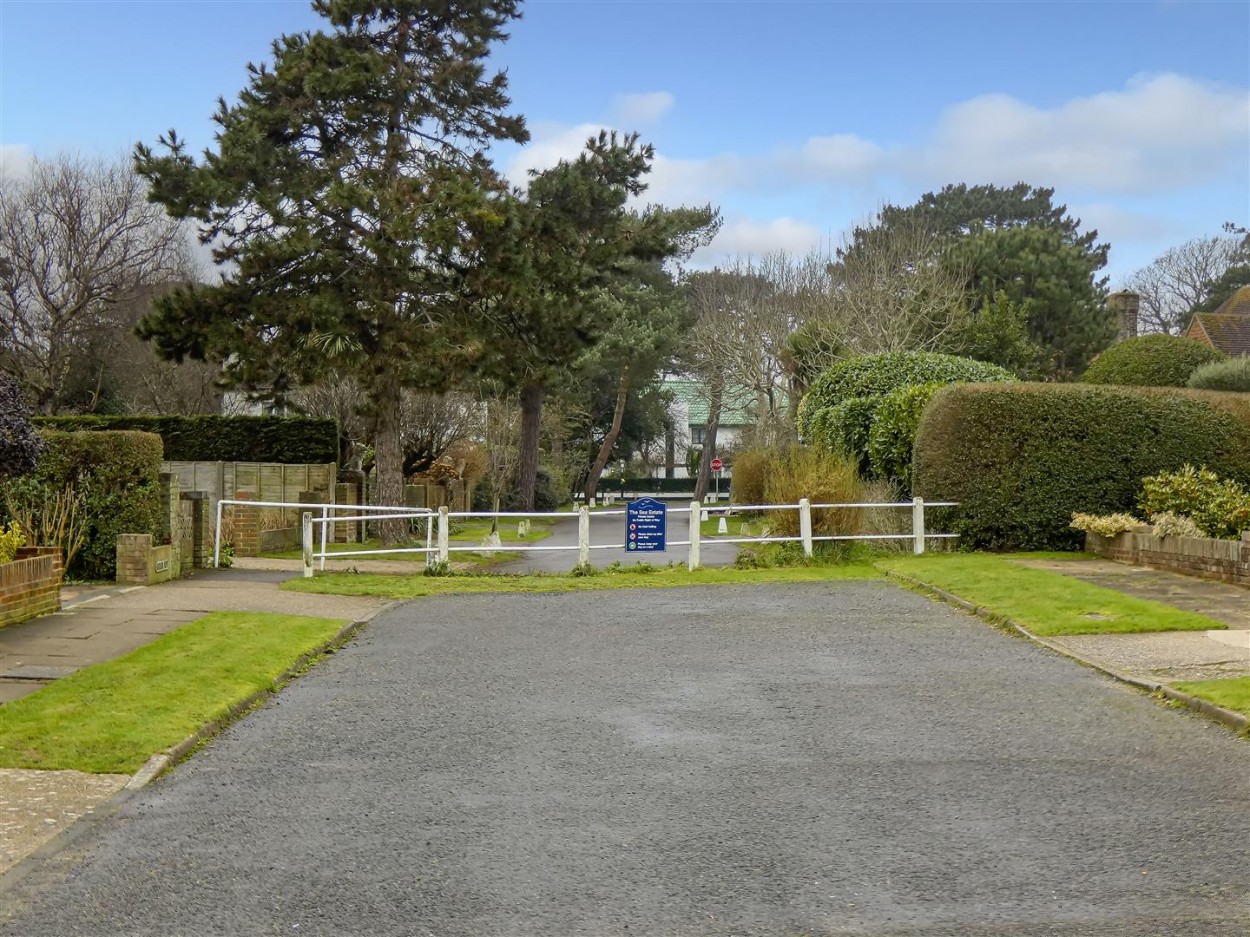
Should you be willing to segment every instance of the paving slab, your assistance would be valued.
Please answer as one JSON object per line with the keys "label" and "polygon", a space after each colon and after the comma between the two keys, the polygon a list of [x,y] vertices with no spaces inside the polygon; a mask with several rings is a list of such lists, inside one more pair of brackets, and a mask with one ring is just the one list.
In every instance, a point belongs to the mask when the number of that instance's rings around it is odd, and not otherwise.
{"label": "paving slab", "polygon": [[1164,682],[1202,680],[1250,676],[1250,631],[1227,632],[1181,632],[1064,636],[1048,637],[1047,641],[1077,656],[1114,672],[1144,680]]}
{"label": "paving slab", "polygon": [[0,769],[0,875],[74,823],[93,811],[122,789],[129,780],[130,775],[90,774],[74,771],[43,771],[19,769]]}

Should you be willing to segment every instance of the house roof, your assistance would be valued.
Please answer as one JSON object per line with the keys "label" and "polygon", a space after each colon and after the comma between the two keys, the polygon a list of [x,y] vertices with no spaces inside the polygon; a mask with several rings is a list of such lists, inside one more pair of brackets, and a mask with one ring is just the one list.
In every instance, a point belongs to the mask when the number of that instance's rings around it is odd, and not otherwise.
{"label": "house roof", "polygon": [[1222,315],[1250,317],[1250,286],[1243,286],[1238,289],[1212,313],[1203,315]]}
{"label": "house roof", "polygon": [[1201,313],[1195,314],[1187,336],[1203,342],[1230,356],[1245,355],[1250,354],[1250,287],[1244,287],[1219,308],[1223,309],[1235,300],[1239,294],[1246,293],[1246,313]]}
{"label": "house roof", "polygon": [[[688,424],[692,426],[706,425],[710,404],[708,387],[702,382],[690,380],[670,379],[664,381],[663,388],[673,394],[674,398],[685,403],[688,409]],[[723,398],[719,424],[723,427],[750,425],[755,422],[755,396],[748,389],[740,387],[727,388]]]}

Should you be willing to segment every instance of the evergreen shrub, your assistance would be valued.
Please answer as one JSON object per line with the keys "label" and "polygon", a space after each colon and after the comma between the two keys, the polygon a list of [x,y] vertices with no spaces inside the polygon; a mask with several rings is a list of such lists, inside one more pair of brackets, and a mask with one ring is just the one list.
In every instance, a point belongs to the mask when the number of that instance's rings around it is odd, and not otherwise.
{"label": "evergreen shrub", "polygon": [[1230,392],[1250,393],[1250,355],[1243,355],[1202,365],[1196,368],[1189,376],[1187,386],[1194,389],[1203,389]]}
{"label": "evergreen shrub", "polygon": [[337,463],[339,459],[339,432],[334,420],[298,417],[198,415],[192,416],[83,416],[36,417],[35,425],[63,431],[132,430],[157,434],[163,442],[165,459],[171,461],[224,461],[314,464]]}
{"label": "evergreen shrub", "polygon": [[961,548],[1080,550],[1083,536],[1069,526],[1074,513],[1101,515],[1132,511],[1144,477],[1198,461],[1227,479],[1250,482],[1250,397],[1204,391],[1052,384],[977,385],[967,384],[942,388],[924,412],[916,438],[913,491],[926,499],[959,501],[959,507],[936,513],[934,522],[959,535]]}
{"label": "evergreen shrub", "polygon": [[1195,340],[1163,334],[1141,336],[1123,341],[1102,352],[1081,377],[1084,383],[1162,387],[1185,387],[1192,373],[1199,367],[1226,358],[1221,352]]}

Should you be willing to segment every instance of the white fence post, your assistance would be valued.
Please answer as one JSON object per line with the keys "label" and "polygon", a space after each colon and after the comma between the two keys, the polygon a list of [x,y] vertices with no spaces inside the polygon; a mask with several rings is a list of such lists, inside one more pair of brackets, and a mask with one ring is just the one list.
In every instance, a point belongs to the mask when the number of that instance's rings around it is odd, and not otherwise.
{"label": "white fence post", "polygon": [[216,507],[216,526],[214,538],[213,568],[219,568],[222,536],[222,526],[223,510],[222,499],[219,498]]}
{"label": "white fence post", "polygon": [[324,572],[326,559],[325,556],[327,549],[327,532],[329,525],[327,522],[329,515],[329,507],[322,507],[322,519],[320,540],[321,548],[320,569]]}
{"label": "white fence post", "polygon": [[701,564],[700,550],[701,534],[701,506],[699,501],[692,501],[690,505],[689,522],[689,538],[690,542],[688,558],[688,570],[693,571],[699,568]]}
{"label": "white fence post", "polygon": [[590,549],[591,545],[590,530],[590,508],[584,505],[579,508],[578,515],[578,566],[585,567],[590,565]]}
{"label": "white fence post", "polygon": [[799,502],[799,519],[800,533],[804,555],[809,558],[813,556],[812,521],[810,500],[802,497]]}
{"label": "white fence post", "polygon": [[449,544],[449,525],[448,508],[445,504],[439,507],[438,532],[437,536],[438,562],[447,564],[449,556],[448,548]]}
{"label": "white fence post", "polygon": [[912,529],[914,541],[913,552],[918,555],[924,553],[925,547],[925,514],[923,498],[915,497],[912,503]]}
{"label": "white fence post", "polygon": [[302,529],[301,534],[303,565],[303,577],[308,578],[314,577],[313,565],[313,539],[312,520],[313,516],[311,512],[302,512]]}

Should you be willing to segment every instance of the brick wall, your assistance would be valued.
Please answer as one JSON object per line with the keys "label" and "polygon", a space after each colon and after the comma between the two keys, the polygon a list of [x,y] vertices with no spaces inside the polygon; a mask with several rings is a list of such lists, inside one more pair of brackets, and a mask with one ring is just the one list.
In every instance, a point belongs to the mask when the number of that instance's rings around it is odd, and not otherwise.
{"label": "brick wall", "polygon": [[1148,533],[1123,533],[1111,539],[1087,533],[1086,550],[1108,559],[1250,587],[1250,531],[1245,531],[1240,540],[1223,540],[1175,537],[1156,537]]}
{"label": "brick wall", "polygon": [[28,547],[18,549],[17,559],[12,562],[0,565],[0,628],[59,610],[62,563],[60,549],[55,547]]}
{"label": "brick wall", "polygon": [[168,581],[181,573],[180,552],[178,544],[153,545],[151,534],[123,534],[118,536],[116,551],[117,574],[116,579],[117,583],[147,585]]}
{"label": "brick wall", "polygon": [[[261,531],[260,508],[245,505],[234,505],[233,510],[233,534],[232,539],[235,555],[241,557],[254,557],[259,555],[261,551],[260,535]],[[259,500],[247,491],[237,491],[234,497],[238,500]]]}

